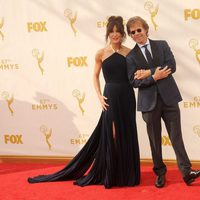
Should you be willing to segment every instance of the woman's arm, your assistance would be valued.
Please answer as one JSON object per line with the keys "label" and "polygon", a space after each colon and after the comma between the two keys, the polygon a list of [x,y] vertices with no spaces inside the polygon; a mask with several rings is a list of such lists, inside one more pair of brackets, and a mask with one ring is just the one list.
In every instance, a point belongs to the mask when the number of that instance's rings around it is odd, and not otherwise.
{"label": "woman's arm", "polygon": [[107,110],[107,107],[105,106],[110,106],[104,101],[108,98],[104,96],[103,97],[100,86],[99,76],[102,66],[102,52],[100,51],[98,51],[95,57],[95,63],[94,72],[93,79],[94,87],[95,89],[100,102],[103,110]]}

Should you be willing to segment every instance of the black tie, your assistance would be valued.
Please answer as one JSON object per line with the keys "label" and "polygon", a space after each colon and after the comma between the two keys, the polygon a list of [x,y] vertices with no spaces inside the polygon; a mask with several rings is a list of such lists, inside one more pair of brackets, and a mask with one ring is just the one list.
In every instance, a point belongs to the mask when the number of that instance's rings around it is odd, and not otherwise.
{"label": "black tie", "polygon": [[147,46],[149,44],[147,44],[143,46],[141,46],[145,48],[145,53],[147,60],[148,63],[150,68],[153,68],[153,62],[152,57],[148,49],[147,50]]}

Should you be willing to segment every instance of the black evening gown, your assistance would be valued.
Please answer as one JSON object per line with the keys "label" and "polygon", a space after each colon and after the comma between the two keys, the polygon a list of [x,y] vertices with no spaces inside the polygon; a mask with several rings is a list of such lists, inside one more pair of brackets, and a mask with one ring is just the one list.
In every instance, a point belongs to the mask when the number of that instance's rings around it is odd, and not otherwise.
{"label": "black evening gown", "polygon": [[[126,59],[127,58],[116,52],[103,61],[102,65],[102,69],[105,81],[106,82],[104,90],[104,94],[108,99],[106,100],[109,105],[107,111],[103,111],[95,129],[87,142],[77,155],[72,159],[70,163],[61,170],[55,173],[47,175],[40,175],[32,178],[28,178],[29,183],[47,182],[58,181],[75,180],[74,184],[81,186],[92,185],[104,185],[106,189],[115,186],[119,187],[126,186],[132,186],[140,184],[140,162],[138,142],[136,122],[135,120],[136,108],[135,95],[133,89],[129,83],[127,74]],[[115,137],[113,133],[113,123],[115,130]]]}

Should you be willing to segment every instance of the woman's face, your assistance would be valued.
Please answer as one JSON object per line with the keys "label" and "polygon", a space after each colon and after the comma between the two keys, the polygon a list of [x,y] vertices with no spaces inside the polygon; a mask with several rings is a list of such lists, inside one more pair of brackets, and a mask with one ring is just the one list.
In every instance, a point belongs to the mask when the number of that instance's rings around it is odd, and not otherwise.
{"label": "woman's face", "polygon": [[115,26],[114,25],[112,32],[109,33],[109,38],[111,43],[113,44],[117,44],[122,42],[122,37],[121,33],[117,31],[117,27]]}

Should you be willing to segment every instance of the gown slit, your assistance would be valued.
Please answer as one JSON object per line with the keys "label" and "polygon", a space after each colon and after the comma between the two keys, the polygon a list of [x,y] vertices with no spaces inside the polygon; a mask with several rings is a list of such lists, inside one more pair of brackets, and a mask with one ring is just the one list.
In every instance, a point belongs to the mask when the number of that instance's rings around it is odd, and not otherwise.
{"label": "gown slit", "polygon": [[114,143],[116,146],[116,133],[115,124],[116,123],[112,122],[112,126],[113,138]]}
{"label": "gown slit", "polygon": [[75,180],[74,184],[81,186],[94,185],[104,185],[105,188],[110,188],[114,186],[120,187],[125,186],[131,186],[138,185],[140,181],[140,160],[137,133],[137,129],[135,120],[136,106],[134,91],[128,81],[126,62],[126,58],[118,53],[113,53],[112,55],[102,62],[102,69],[105,81],[105,85],[103,95],[107,97],[106,101],[109,105],[108,110],[102,112],[96,127],[87,142],[75,157],[71,161],[69,164],[59,171],[52,174],[35,176],[37,177],[28,178],[29,183],[33,183],[57,181]]}

